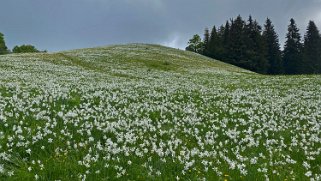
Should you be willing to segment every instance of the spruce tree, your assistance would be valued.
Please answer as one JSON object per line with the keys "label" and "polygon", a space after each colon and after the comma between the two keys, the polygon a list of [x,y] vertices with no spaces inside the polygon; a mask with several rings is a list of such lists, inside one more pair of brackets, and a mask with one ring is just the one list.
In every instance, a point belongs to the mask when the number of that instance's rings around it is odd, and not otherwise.
{"label": "spruce tree", "polygon": [[255,67],[255,60],[256,53],[254,49],[255,47],[255,42],[254,37],[255,39],[254,30],[254,24],[253,20],[251,16],[249,16],[249,18],[246,25],[245,24],[244,33],[244,42],[246,47],[245,50],[245,56],[244,60],[242,60],[244,65],[243,66],[243,67],[254,71]]}
{"label": "spruce tree", "polygon": [[219,38],[217,32],[216,26],[213,26],[210,37],[210,42],[209,47],[210,53],[210,57],[217,59],[219,59],[220,58],[218,54],[218,49],[219,43],[220,45]]}
{"label": "spruce tree", "polygon": [[4,36],[0,31],[0,55],[8,53],[8,50],[5,43]]}
{"label": "spruce tree", "polygon": [[313,21],[310,21],[307,28],[307,31],[304,38],[304,48],[303,53],[304,69],[304,73],[311,73],[315,74],[316,73],[321,73],[321,52],[320,41],[321,43],[319,31],[317,27]]}
{"label": "spruce tree", "polygon": [[267,19],[264,26],[263,35],[262,34],[264,43],[265,41],[266,49],[266,56],[267,60],[269,63],[268,74],[280,74],[283,72],[283,68],[282,59],[279,41],[278,36],[274,29],[274,27],[270,19],[268,17]]}
{"label": "spruce tree", "polygon": [[283,57],[284,66],[286,75],[287,74],[299,74],[303,72],[302,51],[301,35],[300,34],[294,19],[290,19],[290,24],[288,27],[288,32],[286,36],[286,40],[284,48]]}
{"label": "spruce tree", "polygon": [[268,63],[265,56],[265,46],[261,33],[262,29],[261,27],[256,20],[253,20],[251,16],[249,16],[248,23],[245,25],[244,34],[246,49],[244,61],[244,67],[256,72],[263,73],[267,73]]}
{"label": "spruce tree", "polygon": [[220,29],[224,32],[221,33],[223,33],[221,38],[222,44],[222,48],[223,50],[222,55],[222,59],[226,62],[230,62],[228,61],[229,57],[229,53],[230,39],[230,25],[229,21],[226,21],[224,28],[225,29]]}
{"label": "spruce tree", "polygon": [[206,28],[204,32],[204,37],[203,41],[204,47],[203,55],[208,56],[209,56],[210,52],[209,47],[210,41],[210,37],[208,28]]}
{"label": "spruce tree", "polygon": [[217,46],[216,44],[217,50],[217,59],[221,60],[225,60],[224,59],[226,52],[224,44],[224,39],[225,29],[224,25],[221,25],[219,29],[217,31]]}
{"label": "spruce tree", "polygon": [[245,24],[244,33],[245,42],[247,50],[247,53],[251,53],[250,52],[248,52],[253,50],[255,45],[254,44],[253,39],[254,24],[252,17],[253,16],[249,16],[249,18],[246,25]]}
{"label": "spruce tree", "polygon": [[250,37],[252,38],[254,43],[254,47],[253,48],[255,53],[253,58],[255,67],[254,70],[254,71],[265,74],[267,73],[269,65],[269,63],[266,57],[266,45],[262,36],[262,28],[258,23],[256,20],[254,22],[252,34]]}
{"label": "spruce tree", "polygon": [[231,20],[231,25],[229,33],[228,53],[228,57],[232,64],[234,64],[238,66],[244,67],[243,63],[245,56],[246,46],[244,36],[244,29],[245,23],[240,15],[234,20]]}
{"label": "spruce tree", "polygon": [[209,42],[209,48],[208,46],[209,50],[209,57],[215,58],[214,57],[215,53],[216,37],[217,37],[216,26],[213,26],[212,30],[211,30]]}

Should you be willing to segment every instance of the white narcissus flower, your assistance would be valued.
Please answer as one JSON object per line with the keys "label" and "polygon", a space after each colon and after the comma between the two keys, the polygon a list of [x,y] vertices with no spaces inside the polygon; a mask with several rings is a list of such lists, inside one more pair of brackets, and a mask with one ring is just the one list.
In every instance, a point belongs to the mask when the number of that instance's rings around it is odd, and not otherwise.
{"label": "white narcissus flower", "polygon": [[[232,169],[244,177],[254,170],[253,174],[262,175],[261,179],[269,179],[269,173],[280,175],[285,171],[278,168],[287,168],[286,174],[294,178],[298,177],[296,169],[305,170],[307,176],[318,181],[318,167],[315,163],[321,153],[320,142],[321,94],[317,94],[321,87],[320,76],[266,76],[253,74],[230,66],[231,72],[219,67],[209,67],[191,57],[185,57],[185,65],[180,65],[176,54],[171,55],[169,66],[176,65],[179,71],[156,70],[148,63],[128,61],[123,52],[130,49],[123,47],[112,50],[102,48],[105,53],[92,49],[65,53],[79,58],[71,60],[61,55],[63,60],[50,59],[51,54],[27,58],[21,55],[0,56],[0,171],[8,175],[21,173],[10,171],[5,163],[14,163],[18,153],[24,163],[29,166],[28,171],[37,172],[40,180],[50,168],[50,164],[63,162],[73,158],[77,164],[74,177],[80,180],[102,176],[107,171],[115,169],[119,177],[126,179],[133,166],[142,167],[152,177],[166,177],[160,168],[172,164],[177,166],[173,178],[191,174],[205,175],[211,172],[221,177],[228,174],[226,168]],[[142,49],[132,47],[129,59],[142,54]],[[123,60],[111,58],[114,54],[119,55]],[[151,70],[146,69],[146,65],[151,66]],[[299,153],[300,159],[294,153]],[[65,169],[62,163],[61,169]]]}
{"label": "white narcissus flower", "polygon": [[309,171],[305,173],[305,176],[310,177],[312,176],[312,172],[310,171]]}
{"label": "white narcissus flower", "polygon": [[0,172],[2,175],[5,171],[3,164],[0,164]]}

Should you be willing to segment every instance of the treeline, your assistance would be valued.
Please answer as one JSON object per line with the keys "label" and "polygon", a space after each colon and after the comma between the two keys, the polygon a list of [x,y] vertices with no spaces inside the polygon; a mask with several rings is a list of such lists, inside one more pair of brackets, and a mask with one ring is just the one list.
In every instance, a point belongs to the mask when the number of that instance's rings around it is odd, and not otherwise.
{"label": "treeline", "polygon": [[214,26],[211,30],[205,29],[203,41],[199,35],[194,35],[192,39],[189,40],[187,50],[196,52],[204,55],[210,57],[256,72],[264,74],[316,74],[321,73],[321,40],[319,30],[313,21],[309,22],[304,38],[302,38],[294,19],[291,19],[289,24],[283,51],[281,51],[278,36],[270,19],[268,17],[263,27],[255,20],[254,21],[250,15],[247,21],[244,21],[242,17],[238,16],[237,18],[226,22],[226,24],[219,27]]}
{"label": "treeline", "polygon": [[5,42],[4,36],[0,31],[0,55],[12,53],[26,53],[43,52],[47,52],[45,51],[40,51],[37,49],[32,45],[27,45],[15,46],[12,50],[12,51],[8,49]]}

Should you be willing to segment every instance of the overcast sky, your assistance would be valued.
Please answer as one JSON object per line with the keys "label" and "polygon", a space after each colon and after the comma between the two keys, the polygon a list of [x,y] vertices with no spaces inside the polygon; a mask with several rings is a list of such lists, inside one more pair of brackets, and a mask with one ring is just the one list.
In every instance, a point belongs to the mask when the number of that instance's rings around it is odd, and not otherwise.
{"label": "overcast sky", "polygon": [[321,27],[321,0],[1,0],[0,13],[0,30],[5,36],[7,46],[11,49],[14,45],[31,44],[42,50],[56,51],[63,50],[100,46],[112,44],[131,43],[135,42],[142,43],[152,43],[165,45],[178,48],[184,48],[189,38],[194,34],[203,34],[204,28],[223,24],[228,19],[240,15],[247,18],[250,14],[262,24],[265,22],[266,17],[270,17],[280,37],[281,44],[283,42],[289,20],[292,16],[296,21],[303,35],[309,20],[314,20],[320,29]]}

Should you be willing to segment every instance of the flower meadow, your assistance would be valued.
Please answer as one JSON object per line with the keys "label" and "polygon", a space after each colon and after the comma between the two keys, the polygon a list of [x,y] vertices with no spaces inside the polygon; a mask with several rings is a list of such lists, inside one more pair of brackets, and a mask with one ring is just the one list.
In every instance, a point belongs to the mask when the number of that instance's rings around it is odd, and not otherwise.
{"label": "flower meadow", "polygon": [[78,50],[47,54],[23,54],[0,56],[0,180],[196,180],[321,180],[321,76],[310,76],[263,76],[224,63],[191,53],[155,45],[131,44]]}

